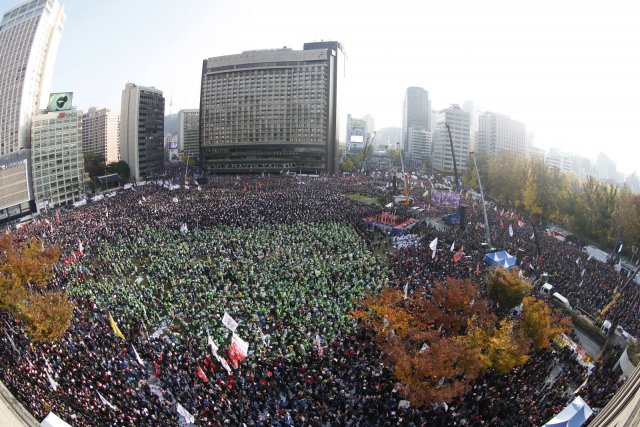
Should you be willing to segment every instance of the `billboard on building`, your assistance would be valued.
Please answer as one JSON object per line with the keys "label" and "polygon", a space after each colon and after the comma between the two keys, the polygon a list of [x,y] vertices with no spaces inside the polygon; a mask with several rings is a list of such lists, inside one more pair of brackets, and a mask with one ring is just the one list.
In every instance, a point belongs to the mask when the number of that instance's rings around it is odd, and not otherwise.
{"label": "billboard on building", "polygon": [[51,93],[49,98],[48,111],[67,111],[72,109],[72,104],[73,92],[63,92],[61,93]]}

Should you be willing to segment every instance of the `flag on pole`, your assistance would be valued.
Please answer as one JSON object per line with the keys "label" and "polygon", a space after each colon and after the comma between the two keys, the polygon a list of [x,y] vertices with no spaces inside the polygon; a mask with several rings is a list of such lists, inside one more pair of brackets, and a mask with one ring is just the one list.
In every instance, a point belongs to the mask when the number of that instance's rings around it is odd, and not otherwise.
{"label": "flag on pole", "polygon": [[452,253],[455,249],[455,241],[454,241],[451,246],[450,249],[450,250]]}
{"label": "flag on pole", "polygon": [[176,410],[179,415],[183,418],[186,424],[194,424],[195,422],[195,417],[186,410],[181,404],[176,402],[177,406]]}
{"label": "flag on pole", "polygon": [[218,348],[219,348],[212,339],[209,334],[209,332],[207,329],[208,341],[208,345],[210,345],[212,353],[214,356],[219,362],[227,372],[229,374],[231,374],[231,367],[229,366],[227,360],[219,356],[218,352]]}
{"label": "flag on pole", "polygon": [[321,339],[319,335],[317,333],[312,343],[313,347],[316,348],[319,357],[323,357],[323,351]]}
{"label": "flag on pole", "polygon": [[245,341],[233,332],[231,346],[228,351],[228,354],[232,362],[235,369],[238,369],[238,363],[242,361],[246,357],[248,353],[248,342]]}
{"label": "flag on pole", "polygon": [[513,229],[511,224],[509,224],[509,233],[510,237],[513,237],[514,233]]}
{"label": "flag on pole", "polygon": [[580,262],[580,258],[578,257],[575,262],[576,262],[576,263],[578,266]]}
{"label": "flag on pole", "polygon": [[144,367],[145,366],[143,360],[142,360],[134,346],[132,346],[134,354],[138,363],[142,366]]}
{"label": "flag on pole", "polygon": [[113,330],[115,335],[123,340],[125,340],[125,336],[122,333],[115,321],[110,313],[109,314],[109,318],[110,324]]}
{"label": "flag on pole", "polygon": [[583,269],[581,273],[581,276],[585,276],[584,275],[586,271],[586,269]]}
{"label": "flag on pole", "polygon": [[51,387],[55,393],[57,390],[58,385],[48,372],[46,372],[47,378]]}
{"label": "flag on pole", "polygon": [[404,299],[406,300],[408,297],[408,282],[407,282],[404,287]]}
{"label": "flag on pole", "polygon": [[437,236],[433,241],[430,242],[429,247],[432,251],[432,258],[435,258],[437,246],[438,240]]}
{"label": "flag on pole", "polygon": [[238,325],[238,323],[225,311],[223,316],[222,323],[229,329],[234,333]]}
{"label": "flag on pole", "polygon": [[502,217],[504,213],[504,209],[503,207],[500,213],[500,217]]}
{"label": "flag on pole", "polygon": [[454,262],[458,262],[461,258],[464,253],[464,245],[462,245],[458,251],[456,253],[453,258]]}
{"label": "flag on pole", "polygon": [[198,365],[196,374],[204,383],[208,382],[208,379],[206,375],[200,366],[199,367]]}
{"label": "flag on pole", "polygon": [[105,405],[114,410],[119,411],[119,409],[108,401],[98,392],[97,393],[103,405]]}
{"label": "flag on pole", "polygon": [[535,236],[535,232],[534,234],[533,232],[530,238],[532,240],[533,240]]}

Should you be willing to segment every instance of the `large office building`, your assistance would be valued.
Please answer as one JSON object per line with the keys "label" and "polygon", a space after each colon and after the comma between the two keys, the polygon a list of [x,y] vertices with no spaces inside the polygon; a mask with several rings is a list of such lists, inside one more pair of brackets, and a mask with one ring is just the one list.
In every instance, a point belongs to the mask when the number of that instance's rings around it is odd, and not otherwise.
{"label": "large office building", "polygon": [[[404,152],[405,158],[420,161],[424,160],[424,155],[428,156],[430,153],[425,153],[424,140],[423,136],[425,132],[429,134],[429,140],[432,129],[431,124],[431,105],[427,91],[420,87],[410,87],[406,89],[403,106],[402,144],[401,148]],[[419,137],[411,139],[411,135]]]}
{"label": "large office building", "polygon": [[479,116],[479,122],[477,138],[477,152],[497,154],[502,151],[509,151],[524,155],[527,153],[527,143],[525,124],[512,119],[506,115],[490,112],[485,112]]}
{"label": "large office building", "polygon": [[[434,133],[433,148],[432,166],[435,170],[448,173],[454,171],[454,165],[451,144],[453,142],[453,152],[455,156],[457,171],[466,170],[470,146],[470,114],[462,109],[457,105],[452,105],[451,107],[440,111],[437,116],[436,123],[436,132]],[[450,142],[446,124],[448,124],[451,134],[451,141]]]}
{"label": "large office building", "polygon": [[122,97],[120,123],[120,157],[129,165],[131,178],[138,181],[157,176],[162,174],[164,170],[164,116],[165,100],[161,91],[152,87],[139,86],[128,82],[123,90]]}
{"label": "large office building", "polygon": [[30,125],[32,115],[37,113],[40,108],[45,108],[49,94],[57,50],[66,18],[63,6],[56,0],[32,0],[24,2],[8,11],[4,14],[0,23],[0,92],[3,98],[2,107],[0,107],[0,156],[16,152],[21,149],[30,147],[31,130]]}
{"label": "large office building", "polygon": [[98,109],[91,107],[83,117],[83,149],[84,153],[92,153],[103,158],[107,164],[119,161],[119,115],[106,108]]}
{"label": "large office building", "polygon": [[370,132],[367,126],[368,124],[365,119],[356,118],[349,114],[347,116],[346,140],[347,146],[347,152],[354,153],[364,148],[368,135]]}
{"label": "large office building", "polygon": [[431,132],[421,128],[411,127],[408,130],[408,134],[409,158],[414,167],[420,167],[425,160],[431,157],[432,151],[432,136]]}
{"label": "large office building", "polygon": [[338,170],[341,147],[345,146],[345,127],[340,126],[340,90],[345,71],[342,44],[333,41],[305,43],[302,50],[283,49],[247,51],[240,54],[210,58],[203,61],[200,114],[200,161],[206,171],[217,173],[293,171],[297,172],[335,174]]}
{"label": "large office building", "polygon": [[178,150],[190,159],[197,161],[199,160],[199,109],[183,109],[178,112]]}
{"label": "large office building", "polygon": [[84,163],[82,145],[82,112],[73,110],[61,112],[47,112],[33,116],[32,125],[32,160],[34,196],[39,207],[55,206],[72,203],[84,197]]}
{"label": "large office building", "polygon": [[36,209],[33,199],[31,180],[31,153],[29,149],[24,149],[17,152],[8,154],[0,157],[0,222],[20,217],[29,214]]}

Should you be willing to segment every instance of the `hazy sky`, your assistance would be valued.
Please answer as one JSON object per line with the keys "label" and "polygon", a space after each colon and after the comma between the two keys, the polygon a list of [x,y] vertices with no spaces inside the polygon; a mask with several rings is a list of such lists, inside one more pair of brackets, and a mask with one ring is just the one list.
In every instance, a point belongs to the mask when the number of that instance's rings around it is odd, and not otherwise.
{"label": "hazy sky", "polygon": [[[503,113],[525,123],[535,134],[535,145],[544,148],[554,147],[594,158],[601,150],[609,155],[625,173],[638,169],[640,109],[640,2],[636,0],[426,0],[419,1],[287,0],[221,1],[213,0],[62,0],[68,17],[58,54],[53,85],[54,91],[73,91],[75,104],[82,109],[107,106],[119,110],[121,91],[127,81],[163,89],[167,102],[173,99],[172,111],[198,107],[202,60],[208,57],[238,53],[244,50],[283,47],[301,49],[304,42],[324,39],[342,41],[347,51],[348,90],[343,103],[343,114],[373,114],[377,128],[401,125],[404,90],[409,86],[420,86],[428,90],[434,110],[472,99],[482,110]],[[5,10],[19,3],[15,0],[0,0],[0,9]]]}

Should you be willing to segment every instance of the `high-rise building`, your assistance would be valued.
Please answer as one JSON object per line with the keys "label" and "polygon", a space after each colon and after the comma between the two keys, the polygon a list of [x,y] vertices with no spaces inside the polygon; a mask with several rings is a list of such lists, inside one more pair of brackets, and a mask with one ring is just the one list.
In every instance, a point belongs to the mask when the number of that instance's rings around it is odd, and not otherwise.
{"label": "high-rise building", "polygon": [[203,63],[200,114],[200,145],[201,165],[210,172],[276,172],[287,170],[310,173],[335,174],[338,169],[340,147],[345,143],[345,129],[340,124],[340,89],[344,75],[343,48],[339,42],[304,43],[303,50],[283,49],[248,51],[239,54],[206,59]]}
{"label": "high-rise building", "polygon": [[31,180],[31,153],[29,149],[24,149],[17,152],[8,154],[0,157],[0,222],[13,219],[22,216],[27,215],[36,209],[33,199]]}
{"label": "high-rise building", "polygon": [[347,116],[347,128],[346,133],[347,151],[351,153],[357,152],[358,150],[363,149],[367,140],[367,135],[369,131],[366,120],[353,117],[350,113]]}
{"label": "high-rise building", "polygon": [[172,163],[180,161],[179,152],[179,141],[178,134],[174,133],[167,133],[164,137],[164,153],[165,161],[168,161]]}
{"label": "high-rise building", "polygon": [[527,153],[526,139],[526,130],[524,124],[512,119],[506,115],[490,112],[485,112],[479,116],[479,122],[476,148],[478,153],[491,153],[496,154],[505,150],[524,155]]}
{"label": "high-rise building", "polygon": [[152,87],[139,86],[128,82],[122,94],[122,98],[120,122],[120,157],[129,165],[131,178],[137,181],[163,174],[164,166],[164,116],[165,100],[161,91]]}
{"label": "high-rise building", "polygon": [[420,128],[410,127],[408,133],[408,142],[410,149],[410,158],[414,167],[420,167],[423,161],[431,157],[432,139],[431,132]]}
{"label": "high-rise building", "polygon": [[183,109],[178,112],[178,150],[189,158],[198,161],[199,159],[199,109]]}
{"label": "high-rise building", "polygon": [[436,129],[434,133],[433,144],[432,167],[436,170],[444,172],[454,172],[453,156],[451,150],[451,145],[448,132],[445,124],[449,124],[457,168],[458,171],[466,170],[470,145],[470,114],[454,104],[449,108],[442,110],[438,113]]}
{"label": "high-rise building", "polygon": [[366,114],[363,119],[364,119],[366,125],[367,133],[365,136],[366,138],[370,139],[375,131],[375,120],[373,116],[369,114]]}
{"label": "high-rise building", "polygon": [[37,113],[40,108],[44,108],[48,100],[57,51],[66,18],[63,6],[56,0],[32,0],[24,2],[8,11],[4,14],[0,23],[0,91],[3,97],[3,105],[0,109],[0,156],[30,147],[31,130],[30,125],[32,115]]}
{"label": "high-rise building", "polygon": [[556,168],[563,172],[568,173],[572,172],[572,154],[553,148],[551,148],[545,156],[545,162],[547,166],[552,168]]}
{"label": "high-rise building", "polygon": [[31,151],[32,159],[34,196],[38,206],[48,205],[53,206],[70,203],[78,200],[84,196],[84,163],[82,145],[82,111],[71,110],[63,112],[48,112],[33,116],[32,125],[32,147]]}
{"label": "high-rise building", "polygon": [[409,159],[419,156],[418,153],[423,153],[423,146],[412,147],[409,137],[411,129],[428,132],[430,134],[432,130],[431,125],[431,105],[427,91],[420,87],[410,87],[406,89],[403,105],[402,147],[401,148]]}
{"label": "high-rise building", "polygon": [[116,162],[120,159],[119,152],[119,115],[106,108],[97,110],[95,107],[91,107],[83,117],[83,153],[91,153],[104,158],[106,164]]}
{"label": "high-rise building", "polygon": [[617,168],[615,162],[610,159],[607,155],[601,152],[598,155],[596,159],[596,167],[598,171],[600,178],[604,180],[608,179],[614,181],[612,180],[616,180],[617,174]]}

